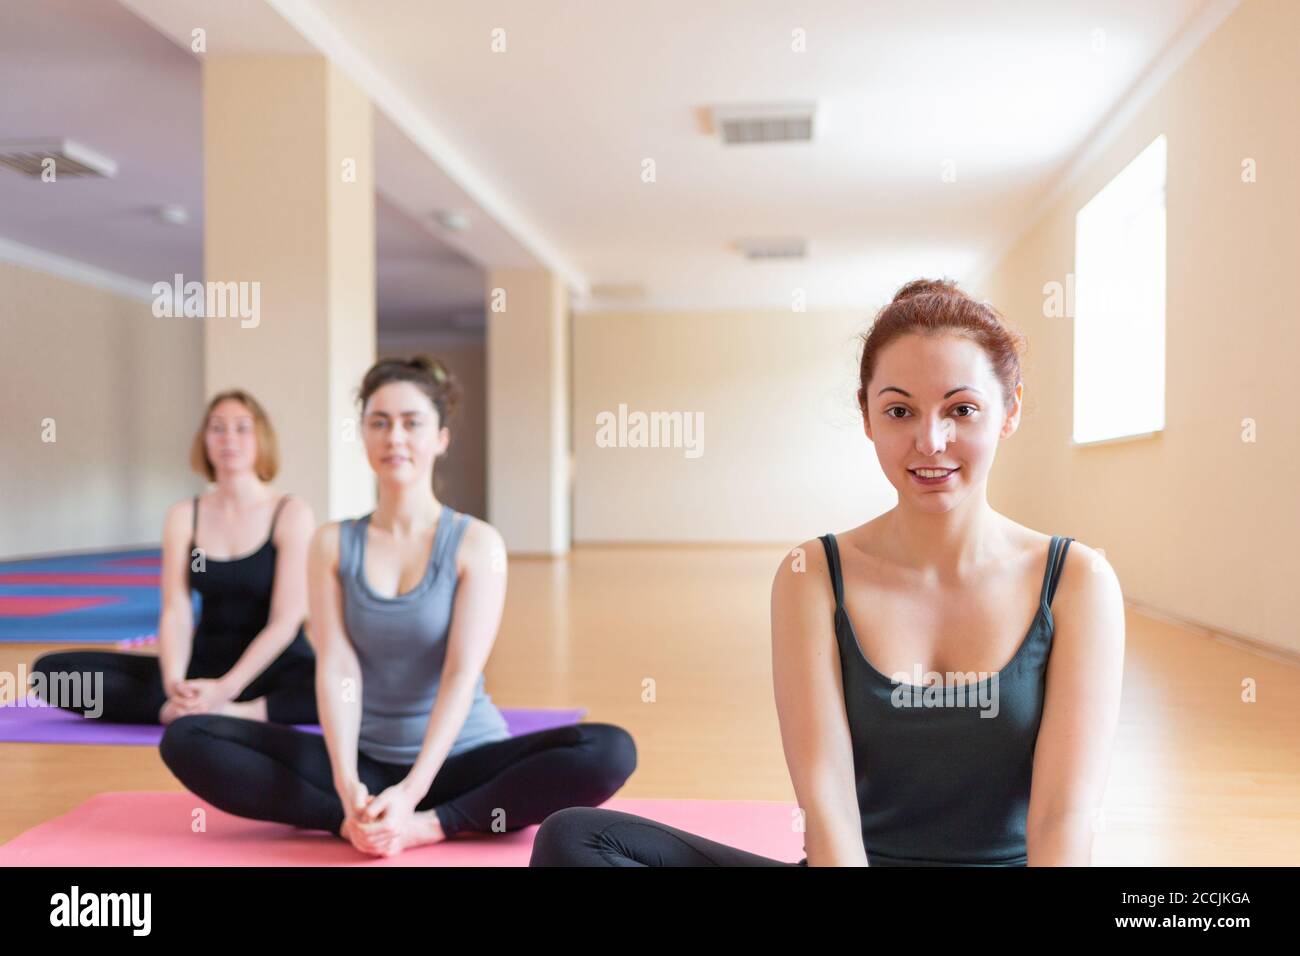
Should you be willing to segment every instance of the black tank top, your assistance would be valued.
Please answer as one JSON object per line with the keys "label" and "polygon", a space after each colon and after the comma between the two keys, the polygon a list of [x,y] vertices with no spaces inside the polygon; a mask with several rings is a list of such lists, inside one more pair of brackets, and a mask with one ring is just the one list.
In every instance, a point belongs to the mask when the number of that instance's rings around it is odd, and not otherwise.
{"label": "black tank top", "polygon": [[925,675],[883,675],[865,657],[844,606],[842,573],[835,535],[821,536],[829,563],[836,604],[834,619],[852,748],[863,839],[869,865],[1017,866],[1027,864],[1026,823],[1035,746],[1042,713],[1046,671],[1054,628],[1050,607],[1071,538],[1052,536],[1037,612],[1025,638],[1008,664],[993,674],[972,673],[963,679],[944,676],[944,686],[924,688]]}
{"label": "black tank top", "polygon": [[[276,564],[276,550],[273,540],[275,524],[287,496],[282,497],[276,506],[266,540],[255,552],[229,560],[215,560],[204,555],[201,563],[195,551],[199,498],[195,495],[190,550],[189,586],[201,595],[201,609],[193,640],[190,676],[219,676],[229,670],[269,621]],[[295,658],[313,658],[313,652],[301,624],[292,642],[267,671]]]}

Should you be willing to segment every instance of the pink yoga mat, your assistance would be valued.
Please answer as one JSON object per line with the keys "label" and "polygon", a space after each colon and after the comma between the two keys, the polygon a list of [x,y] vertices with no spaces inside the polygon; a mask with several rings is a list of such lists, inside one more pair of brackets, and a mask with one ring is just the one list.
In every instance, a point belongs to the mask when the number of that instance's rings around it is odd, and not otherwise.
{"label": "pink yoga mat", "polygon": [[[277,824],[246,820],[222,812],[187,792],[103,792],[69,812],[39,825],[0,847],[0,866],[349,866],[527,866],[537,826],[498,835],[465,835],[440,844],[408,850],[391,859],[364,856],[339,837]],[[793,863],[803,857],[803,834],[793,829],[794,805],[780,802],[706,800],[612,799],[604,807],[636,814],[746,850]],[[204,829],[195,833],[195,820],[202,820]]]}
{"label": "pink yoga mat", "polygon": [[[165,728],[159,724],[136,725],[105,722],[99,719],[89,719],[68,711],[52,707],[38,699],[28,698],[24,707],[12,704],[0,707],[0,743],[47,743],[157,746]],[[500,708],[512,736],[577,723],[587,713],[586,709],[520,709]],[[320,733],[319,725],[298,725],[301,730]]]}

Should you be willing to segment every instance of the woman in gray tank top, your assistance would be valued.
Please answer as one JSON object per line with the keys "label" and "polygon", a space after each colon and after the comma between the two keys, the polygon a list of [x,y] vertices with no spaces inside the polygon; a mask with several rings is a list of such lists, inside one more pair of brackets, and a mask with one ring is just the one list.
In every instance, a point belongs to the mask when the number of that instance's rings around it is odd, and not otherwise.
{"label": "woman in gray tank top", "polygon": [[365,854],[386,856],[468,832],[506,832],[536,824],[563,807],[597,807],[621,788],[636,766],[636,747],[625,729],[604,723],[582,723],[513,737],[484,687],[483,672],[499,626],[506,591],[505,544],[495,528],[439,502],[433,492],[433,467],[451,439],[446,423],[459,389],[442,363],[422,358],[381,361],[368,371],[360,388],[361,424],[367,456],[377,478],[378,502],[372,514],[324,526],[316,532],[310,557],[308,633],[317,655],[317,700],[324,736],[286,727],[216,716],[186,716],[170,725],[160,746],[164,761],[191,790],[227,813],[338,833]]}
{"label": "woman in gray tank top", "polygon": [[[1065,570],[1072,538],[1036,533],[995,512],[987,502],[987,481],[999,441],[1017,430],[1023,389],[1019,373],[1020,340],[990,306],[967,297],[954,283],[921,280],[905,285],[877,317],[863,347],[857,400],[884,474],[898,491],[897,507],[851,531],[807,541],[783,560],[772,584],[772,663],[778,713],[792,783],[804,817],[806,865],[961,866],[1088,865],[1119,708],[1124,639],[1123,599],[1116,575],[1098,552],[1078,543]],[[633,815],[607,809],[569,808],[547,818],[534,840],[532,866],[772,866],[791,865]]]}

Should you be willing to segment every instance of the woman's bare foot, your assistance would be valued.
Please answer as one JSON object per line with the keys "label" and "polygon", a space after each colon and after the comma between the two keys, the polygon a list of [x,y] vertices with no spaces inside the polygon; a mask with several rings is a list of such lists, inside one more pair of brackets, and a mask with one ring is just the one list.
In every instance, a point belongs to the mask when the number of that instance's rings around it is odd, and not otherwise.
{"label": "woman's bare foot", "polygon": [[173,700],[169,699],[161,707],[159,713],[159,722],[165,725],[170,723],[186,713],[180,707],[179,708]]}
{"label": "woman's bare foot", "polygon": [[407,848],[441,842],[447,839],[434,809],[423,811],[417,811],[412,814],[408,828],[402,839],[403,848]]}
{"label": "woman's bare foot", "polygon": [[[406,829],[390,843],[385,852],[373,855],[395,856],[404,850],[420,846],[442,842],[447,839],[435,811],[431,809],[426,811],[417,811],[412,814]],[[346,818],[340,828],[339,836],[356,846],[352,835],[358,831],[354,829],[355,824],[351,818]]]}
{"label": "woman's bare foot", "polygon": [[212,713],[266,722],[268,718],[267,714],[266,699],[262,697],[251,701],[227,701],[215,707],[208,712]]}

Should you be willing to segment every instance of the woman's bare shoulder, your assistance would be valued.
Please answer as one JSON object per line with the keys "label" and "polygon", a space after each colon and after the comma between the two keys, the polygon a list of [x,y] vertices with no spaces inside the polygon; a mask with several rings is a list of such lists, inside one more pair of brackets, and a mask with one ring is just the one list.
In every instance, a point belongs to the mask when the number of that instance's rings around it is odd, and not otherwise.
{"label": "woman's bare shoulder", "polygon": [[[1060,537],[1070,539],[1063,546],[1061,563],[1052,605],[1053,612],[1058,618],[1086,608],[1096,609],[1100,605],[1123,603],[1117,576],[1107,559],[1103,548],[1095,548],[1069,535],[1061,533]],[[1050,543],[1055,534],[1046,533],[1009,521],[1010,532],[1019,538],[1020,547],[1036,560],[1042,560],[1044,555],[1050,555]]]}
{"label": "woman's bare shoulder", "polygon": [[1057,583],[1053,611],[1068,611],[1071,606],[1095,605],[1099,603],[1122,603],[1122,593],[1116,573],[1106,557],[1104,549],[1092,547],[1075,539],[1070,539]]}
{"label": "woman's bare shoulder", "polygon": [[173,535],[180,533],[188,534],[193,522],[196,496],[189,496],[171,503],[164,516],[164,533]]}
{"label": "woman's bare shoulder", "polygon": [[1009,560],[1021,558],[1030,563],[1042,564],[1041,560],[1048,554],[1051,540],[1054,535],[1021,524],[1003,515],[999,515],[1002,522],[1001,533],[1008,553],[1005,557]]}
{"label": "woman's bare shoulder", "polygon": [[287,493],[277,498],[283,502],[280,512],[280,520],[301,523],[307,523],[315,528],[314,511],[306,499],[291,493]]}
{"label": "woman's bare shoulder", "polygon": [[330,521],[317,527],[313,533],[310,545],[310,552],[314,557],[336,560],[339,552],[341,521]]}
{"label": "woman's bare shoulder", "polygon": [[504,565],[506,550],[504,539],[500,532],[491,524],[472,515],[466,514],[466,526],[457,551],[457,566],[462,569],[466,568],[489,567],[498,568]]}

